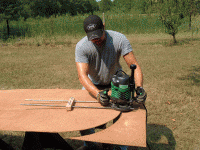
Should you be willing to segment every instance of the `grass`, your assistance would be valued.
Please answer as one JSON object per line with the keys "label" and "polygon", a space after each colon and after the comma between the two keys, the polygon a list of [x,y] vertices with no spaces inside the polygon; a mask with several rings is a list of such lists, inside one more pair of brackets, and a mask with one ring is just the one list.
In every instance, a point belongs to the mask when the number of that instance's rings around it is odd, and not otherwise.
{"label": "grass", "polygon": [[[144,76],[144,87],[148,94],[148,98],[146,104],[148,111],[147,140],[151,149],[156,150],[167,149],[174,150],[172,149],[180,150],[184,149],[191,150],[195,150],[200,148],[200,141],[199,137],[200,131],[199,125],[200,121],[199,115],[200,95],[200,53],[199,49],[200,45],[200,35],[193,36],[193,40],[187,33],[183,33],[177,36],[179,43],[175,45],[170,44],[171,38],[168,34],[159,34],[128,34],[127,37],[131,43],[135,54],[142,68]],[[49,89],[61,88],[65,89],[68,88],[79,89],[83,86],[79,83],[74,61],[74,52],[75,46],[81,37],[59,36],[48,38],[29,38],[11,43],[5,45],[1,44],[0,51],[0,90],[13,89],[40,89],[44,88]],[[0,137],[15,148],[20,149],[23,140],[24,132],[12,132],[0,131]],[[83,142],[67,140],[76,149]],[[130,70],[126,65],[123,59],[120,60],[125,72],[130,74]],[[73,133],[62,133],[61,135],[66,137]]]}
{"label": "grass", "polygon": [[[83,29],[83,20],[90,14],[78,15],[73,17],[68,15],[59,16],[55,18],[54,17],[46,18],[39,17],[37,18],[29,18],[25,21],[21,20],[17,21],[10,21],[10,35],[8,38],[7,31],[7,26],[5,21],[0,22],[0,37],[4,42],[8,42],[15,40],[20,40],[26,38],[49,38],[49,37],[53,38],[59,36],[65,36],[66,34],[75,37],[79,36],[83,36],[85,33]],[[105,14],[106,26],[107,29],[118,31],[125,34],[143,34],[152,33],[150,34],[157,33],[165,33],[165,27],[160,19],[158,14],[145,15],[137,14],[131,13],[133,14],[114,14],[110,12]],[[192,34],[198,34],[199,28],[200,16],[192,17]],[[180,32],[188,30],[189,23],[188,22],[188,18],[184,18],[182,24],[179,28]],[[98,12],[94,13],[98,15],[102,18],[102,14]]]}
{"label": "grass", "polygon": [[[70,72],[67,70],[75,68],[74,59],[74,54],[73,54],[75,47],[75,43],[66,39],[65,43],[63,42],[59,43],[57,42],[53,43],[45,41],[36,43],[36,46],[31,46],[33,47],[28,46],[22,42],[21,44],[17,43],[12,46],[5,46],[1,47],[1,52],[0,57],[2,58],[0,68],[1,72],[0,77],[1,89],[24,88],[74,88],[74,84],[70,81],[76,81],[71,79],[76,76],[76,72]],[[37,83],[38,78],[45,78],[45,80],[39,80]],[[38,47],[37,44],[42,45]],[[57,45],[61,43],[63,45]],[[66,49],[67,46],[67,51]]]}
{"label": "grass", "polygon": [[[200,70],[199,66],[200,60],[199,45],[199,41],[194,41],[189,43],[176,46],[166,46],[155,44],[141,47],[142,51],[135,51],[136,55],[141,63],[144,73],[145,85],[145,89],[147,89],[148,96],[147,109],[149,110],[148,123],[162,126],[158,126],[158,130],[162,127],[163,129],[167,127],[173,134],[175,141],[170,142],[176,142],[176,149],[195,149],[199,148],[199,144],[200,142],[197,137],[199,130],[199,104],[200,86],[199,82],[200,76]],[[154,144],[153,149],[161,149],[156,147],[161,144]],[[138,49],[137,44],[134,48]]]}

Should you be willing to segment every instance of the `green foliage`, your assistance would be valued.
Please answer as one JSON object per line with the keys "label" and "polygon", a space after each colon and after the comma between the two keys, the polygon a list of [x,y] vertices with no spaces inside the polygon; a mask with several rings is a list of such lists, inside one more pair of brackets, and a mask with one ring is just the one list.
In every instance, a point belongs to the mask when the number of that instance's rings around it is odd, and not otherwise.
{"label": "green foliage", "polygon": [[129,11],[131,10],[132,6],[132,0],[115,0],[113,3],[113,11],[130,12]]}
{"label": "green foliage", "polygon": [[196,0],[184,0],[182,3],[182,7],[183,15],[188,17],[189,19],[189,29],[191,29],[191,25],[192,19],[191,20],[192,15],[196,15],[198,12],[198,8],[199,10],[198,5],[198,4]]}
{"label": "green foliage", "polygon": [[112,1],[110,0],[101,0],[100,3],[100,8],[101,12],[105,12],[110,10],[112,6]]}
{"label": "green foliage", "polygon": [[[5,26],[3,26],[3,31],[0,35],[4,39],[12,38],[9,36],[14,36],[11,32],[10,30],[17,32],[15,29],[11,29],[9,24],[10,20],[18,20],[19,18],[23,18],[25,22],[29,17],[33,17],[37,18],[39,16],[49,18],[52,16],[56,17],[60,15],[67,14],[69,14],[73,16],[76,15],[80,14],[89,13],[93,14],[94,11],[98,11],[99,9],[98,3],[94,0],[35,0],[31,1],[27,0],[1,0],[0,3],[0,18],[1,20],[5,19],[7,24],[6,28],[7,30],[5,33]],[[16,34],[15,37],[16,35],[18,36],[20,34]]]}
{"label": "green foliage", "polygon": [[29,0],[20,0],[21,4],[20,9],[20,14],[22,18],[23,16],[24,20],[25,20],[30,17],[33,16],[33,10],[31,9],[31,5],[32,7],[34,3],[31,1],[30,3]]}
{"label": "green foliage", "polygon": [[70,2],[70,0],[59,0],[59,2],[61,6],[59,11],[60,15],[68,13],[71,11]]}
{"label": "green foliage", "polygon": [[0,3],[0,10],[1,18],[12,20],[17,20],[20,16],[20,12],[19,14],[20,6],[19,8],[20,4],[20,1],[16,0],[1,0]]}
{"label": "green foliage", "polygon": [[88,13],[92,12],[90,13],[94,14],[92,13],[96,10],[98,10],[98,6],[97,3],[96,3],[92,0],[70,0],[70,8],[71,6],[70,14],[73,15]]}
{"label": "green foliage", "polygon": [[164,32],[164,29],[161,21],[160,21],[158,16],[155,16],[149,17],[146,15],[142,16],[130,14],[122,14],[118,15],[114,14],[107,14],[106,17],[106,28],[112,30],[113,30],[127,34],[134,34],[134,33],[138,34],[151,33]]}
{"label": "green foliage", "polygon": [[35,1],[31,7],[31,9],[32,9],[34,13],[34,17],[38,16],[49,17],[54,14],[57,14],[59,11],[61,6],[59,2],[60,1],[48,0],[35,0]]}
{"label": "green foliage", "polygon": [[10,30],[9,23],[10,20],[18,20],[20,16],[20,3],[21,5],[20,1],[16,0],[1,0],[0,3],[0,13],[1,11],[0,17],[6,20],[7,26],[7,35],[6,35],[7,37],[5,38],[9,38],[10,34]]}
{"label": "green foliage", "polygon": [[196,0],[184,0],[181,5],[182,5],[182,8],[184,16],[188,16],[194,14],[194,15],[198,13],[198,4]]}
{"label": "green foliage", "polygon": [[[29,18],[24,22],[23,19],[16,21],[10,21],[10,37],[15,39],[19,38],[27,38],[31,37],[35,38],[40,37],[50,37],[70,35],[76,37],[82,37],[86,35],[83,29],[83,21],[89,14],[84,15],[80,14],[75,16],[67,15],[57,16],[56,19],[53,15],[49,18],[44,18],[39,16],[36,18]],[[165,33],[167,29],[164,24],[159,17],[159,15],[150,16],[146,15],[141,15],[135,14],[137,15],[129,14],[114,14],[108,11],[105,15],[106,29],[109,30],[114,30],[126,34],[142,34],[149,33],[147,34],[156,33]],[[0,27],[0,39],[7,40],[7,36],[6,25],[4,21]],[[183,25],[177,28],[176,33],[180,31],[186,31],[188,23],[186,19],[184,19]],[[102,13],[95,13],[102,18]],[[173,22],[172,20],[168,22]]]}
{"label": "green foliage", "polygon": [[4,0],[0,1],[0,14],[1,18],[6,18],[11,20],[11,18],[16,20],[20,17],[23,17],[25,21],[28,17],[35,17],[40,16],[49,18],[52,15],[56,17],[56,16],[66,14],[75,15],[80,14],[89,13],[93,14],[94,11],[99,11],[99,6],[96,0],[35,0],[31,1],[27,0]]}
{"label": "green foliage", "polygon": [[149,5],[148,0],[137,0],[133,3],[135,4],[135,8],[139,10],[140,10],[141,14],[145,14],[147,12],[148,8]]}
{"label": "green foliage", "polygon": [[34,13],[34,17],[39,16],[37,15],[42,16],[49,17],[53,15],[60,15],[69,13],[69,14],[73,16],[79,14],[90,13],[94,13],[92,12],[97,11],[99,10],[97,2],[93,0],[56,0],[58,1],[50,0],[36,0],[34,3],[34,5],[32,7]]}
{"label": "green foliage", "polygon": [[[106,19],[106,29],[116,30],[117,31],[128,34],[131,33],[147,33],[166,32],[174,37],[175,43],[176,41],[175,36],[179,30],[185,30],[189,20],[186,20],[187,18],[185,11],[189,9],[186,6],[190,4],[185,2],[188,0],[181,1],[181,0],[174,1],[168,0],[158,0],[157,2],[149,0],[135,0],[137,1],[129,0],[128,1],[122,0],[117,0],[113,1],[109,0],[103,0],[97,3],[96,0],[55,0],[57,1],[49,0],[35,0],[31,1],[27,0],[12,0],[8,1],[2,0],[0,3],[0,8],[1,12],[0,16],[2,20],[8,18],[5,22],[1,23],[0,30],[0,38],[5,40],[9,38],[24,37],[49,36],[70,34],[75,36],[80,35],[84,35],[84,31],[82,28],[82,24],[85,17],[91,14],[97,14],[102,15],[102,11],[107,12],[105,13]],[[156,12],[160,12],[153,15],[151,12]],[[146,14],[141,14],[143,9]],[[18,18],[19,22],[11,21],[12,20],[17,20]],[[102,10],[99,13],[98,10]],[[182,26],[182,21],[184,23]],[[32,17],[36,19],[30,18]]]}
{"label": "green foliage", "polygon": [[175,43],[177,42],[175,36],[178,32],[178,28],[182,23],[184,17],[183,15],[183,11],[181,3],[181,0],[175,0],[177,1],[169,0],[159,0],[157,4],[156,4],[159,11],[160,17],[160,18],[163,22],[166,28],[166,32],[171,35],[173,36],[174,42]]}
{"label": "green foliage", "polygon": [[[67,15],[59,16],[55,18],[53,16],[47,19],[47,18],[40,17],[34,18],[29,18],[25,21],[21,20],[22,21],[12,21],[10,24],[10,35],[14,38],[21,36],[22,38],[25,37],[47,37],[60,35],[61,36],[67,35],[78,36],[84,36],[85,34],[84,30],[83,29],[83,21],[88,14],[84,16],[80,14],[80,15],[75,16]],[[162,27],[162,23],[159,19],[158,16],[151,17],[134,15],[128,14],[121,14],[119,15],[108,13],[105,14],[106,25],[106,29],[111,30],[113,30],[128,34],[139,33],[149,33],[164,32],[163,25]],[[0,29],[1,33],[0,34],[0,39],[5,39],[6,41],[6,28],[5,24],[1,24],[3,25]],[[103,14],[99,14],[100,17]]]}

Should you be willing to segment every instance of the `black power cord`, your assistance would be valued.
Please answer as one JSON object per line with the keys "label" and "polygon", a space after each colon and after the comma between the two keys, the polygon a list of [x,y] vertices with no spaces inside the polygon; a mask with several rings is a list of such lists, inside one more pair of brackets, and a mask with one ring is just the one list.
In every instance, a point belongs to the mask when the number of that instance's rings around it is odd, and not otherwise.
{"label": "black power cord", "polygon": [[[146,127],[147,125],[147,109],[144,103],[143,102],[143,106],[146,111]],[[146,139],[146,143],[149,150],[151,150],[149,145]]]}

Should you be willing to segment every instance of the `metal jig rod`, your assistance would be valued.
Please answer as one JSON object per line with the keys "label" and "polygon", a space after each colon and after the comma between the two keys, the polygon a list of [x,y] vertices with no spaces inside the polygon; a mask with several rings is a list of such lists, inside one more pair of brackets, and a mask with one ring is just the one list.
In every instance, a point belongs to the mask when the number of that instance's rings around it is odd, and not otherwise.
{"label": "metal jig rod", "polygon": [[[38,104],[22,104],[20,105],[31,106],[40,106],[53,107],[62,107],[62,108],[67,106],[57,105],[52,105]],[[111,107],[95,107],[81,106],[72,106],[70,107],[77,108],[84,108],[97,109],[114,109]]]}
{"label": "metal jig rod", "polygon": [[[70,102],[67,100],[43,100],[29,99],[25,99],[25,101],[35,101],[48,102]],[[78,103],[100,103],[97,101],[76,101],[76,100],[73,102]]]}

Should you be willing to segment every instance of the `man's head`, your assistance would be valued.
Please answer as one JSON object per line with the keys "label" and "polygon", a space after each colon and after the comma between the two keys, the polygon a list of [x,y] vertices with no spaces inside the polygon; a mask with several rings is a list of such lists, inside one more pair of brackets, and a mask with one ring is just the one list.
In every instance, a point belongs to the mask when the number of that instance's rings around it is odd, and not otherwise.
{"label": "man's head", "polygon": [[87,35],[89,41],[92,41],[94,44],[94,42],[97,43],[94,41],[101,41],[103,37],[103,41],[104,39],[105,34],[104,30],[104,26],[102,22],[101,18],[95,15],[91,15],[85,19],[84,22],[84,29]]}

